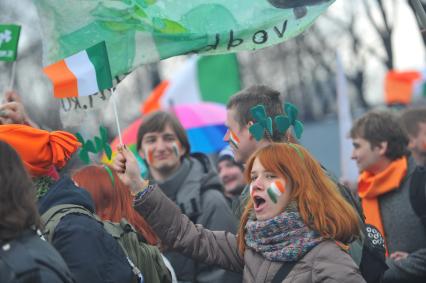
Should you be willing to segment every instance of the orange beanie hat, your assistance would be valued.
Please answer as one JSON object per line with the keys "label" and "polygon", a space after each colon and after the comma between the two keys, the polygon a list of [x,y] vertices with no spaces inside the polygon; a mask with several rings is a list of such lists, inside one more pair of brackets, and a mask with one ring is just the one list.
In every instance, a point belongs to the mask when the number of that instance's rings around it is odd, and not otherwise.
{"label": "orange beanie hat", "polygon": [[25,125],[12,124],[10,125],[0,125],[0,139],[13,147],[17,151],[28,171],[33,177],[47,175],[53,164],[57,168],[61,168],[66,165],[71,156],[78,148],[81,145],[75,136],[70,133],[63,131],[54,131],[49,133],[48,131],[38,129]]}

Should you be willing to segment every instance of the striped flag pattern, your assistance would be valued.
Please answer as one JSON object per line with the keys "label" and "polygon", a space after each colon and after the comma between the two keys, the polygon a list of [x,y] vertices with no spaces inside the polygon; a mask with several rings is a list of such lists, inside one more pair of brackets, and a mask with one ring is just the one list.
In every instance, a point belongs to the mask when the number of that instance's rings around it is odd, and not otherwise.
{"label": "striped flag pattern", "polygon": [[176,142],[171,146],[173,146],[173,150],[176,157],[180,156],[179,155],[179,147]]}
{"label": "striped flag pattern", "polygon": [[112,79],[105,41],[102,42],[46,67],[43,70],[53,84],[54,94],[55,98],[60,98],[84,96],[92,95],[105,89],[112,88]]}
{"label": "striped flag pattern", "polygon": [[240,141],[236,134],[233,131],[229,130],[229,142],[232,143],[235,148],[238,149]]}
{"label": "striped flag pattern", "polygon": [[271,185],[267,190],[267,192],[269,196],[274,203],[277,203],[277,198],[285,192],[285,185],[280,181],[273,181]]}
{"label": "striped flag pattern", "polygon": [[163,81],[152,93],[143,104],[141,111],[145,114],[161,109],[166,109],[181,104],[188,104],[204,102],[214,102],[222,104],[226,104],[230,96],[240,90],[241,86],[238,61],[235,54],[225,54],[227,55],[204,56],[196,56],[189,58],[182,68],[168,81]]}

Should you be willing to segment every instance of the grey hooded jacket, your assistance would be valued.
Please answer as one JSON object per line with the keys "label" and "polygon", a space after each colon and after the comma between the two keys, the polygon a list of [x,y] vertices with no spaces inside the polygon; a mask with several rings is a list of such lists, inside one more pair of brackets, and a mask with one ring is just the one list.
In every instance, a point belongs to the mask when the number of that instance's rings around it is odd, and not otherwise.
{"label": "grey hooded jacket", "polygon": [[383,224],[385,235],[384,235],[388,250],[389,255],[396,251],[400,251],[410,253],[407,258],[396,261],[389,258],[386,260],[389,268],[384,275],[383,282],[387,283],[400,282],[426,282],[426,229],[421,222],[420,218],[415,214],[410,202],[410,187],[411,177],[416,167],[414,159],[410,157],[408,160],[408,166],[406,175],[399,188],[383,195],[378,198],[379,202],[381,217]]}

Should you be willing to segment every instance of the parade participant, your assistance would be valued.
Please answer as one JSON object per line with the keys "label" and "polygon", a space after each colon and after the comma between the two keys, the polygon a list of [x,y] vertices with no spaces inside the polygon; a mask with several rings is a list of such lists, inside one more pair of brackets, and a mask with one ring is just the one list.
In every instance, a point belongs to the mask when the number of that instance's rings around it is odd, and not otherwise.
{"label": "parade participant", "polygon": [[230,200],[230,205],[232,205],[232,200],[238,198],[243,190],[245,186],[245,182],[243,173],[244,171],[243,165],[241,163],[237,163],[234,159],[234,155],[228,145],[219,153],[216,167],[217,167],[218,174],[223,184],[224,188],[224,193],[226,197]]}
{"label": "parade participant", "polygon": [[[408,155],[408,139],[396,118],[391,112],[383,111],[371,111],[359,118],[354,124],[350,133],[354,147],[352,157],[356,162],[361,173],[358,184],[358,193],[362,201],[362,205],[366,218],[366,223],[372,224],[378,228],[384,237],[387,254],[387,262],[389,269],[384,273],[383,282],[426,282],[426,231],[420,219],[416,214],[410,202],[411,179],[416,167],[414,159]],[[422,187],[423,194],[419,196],[425,198],[424,187]]]}
{"label": "parade participant", "polygon": [[[233,95],[230,99],[227,105],[227,116],[226,123],[229,128],[224,140],[228,140],[237,160],[245,162],[248,156],[256,150],[265,146],[273,142],[280,142],[287,141],[296,142],[291,132],[284,128],[280,128],[277,122],[282,121],[282,116],[286,114],[288,123],[280,123],[291,125],[294,134],[299,138],[304,126],[297,119],[298,110],[295,106],[281,101],[279,92],[268,87],[259,85],[249,87]],[[384,250],[380,242],[373,238],[381,236],[377,233],[368,232],[375,227],[367,227],[364,222],[364,218],[362,209],[357,199],[355,199],[349,189],[339,183],[323,168],[324,171],[336,185],[336,187],[345,199],[358,213],[362,236],[356,239],[350,246],[349,253],[359,267],[365,280],[372,283],[379,282],[384,271],[387,267],[385,261]],[[273,120],[271,127],[272,129],[260,131],[261,135],[256,137],[252,132],[254,126],[259,123],[254,115],[253,109],[263,108],[263,116],[264,120],[270,119]],[[234,199],[232,206],[234,214],[240,219],[245,206],[249,198],[249,186],[247,185],[239,198]],[[262,116],[256,115],[261,121]],[[262,129],[267,125],[263,124]]]}
{"label": "parade participant", "polygon": [[163,258],[159,250],[155,245],[159,244],[158,238],[151,228],[146,222],[133,208],[133,199],[128,188],[123,184],[115,172],[107,165],[89,165],[79,169],[72,174],[72,178],[78,186],[88,191],[94,200],[95,210],[100,219],[122,224],[124,219],[125,223],[129,223],[135,228],[138,235],[138,247],[133,247],[133,251],[137,250],[140,252],[132,260],[142,273],[144,277],[144,282],[157,283],[164,283],[171,282],[171,276],[166,266],[163,261]]}
{"label": "parade participant", "polygon": [[[8,143],[16,150],[35,183],[38,197],[38,208],[40,215],[48,215],[49,210],[57,205],[70,204],[82,206],[94,213],[94,206],[92,198],[88,192],[76,186],[71,179],[65,176],[56,181],[56,176],[51,176],[52,168],[59,168],[63,167],[80,145],[75,136],[63,131],[48,132],[25,125],[9,124],[11,125],[0,125],[0,139]],[[105,231],[101,223],[94,219],[81,214],[71,214],[62,218],[53,232],[43,229],[43,233],[51,233],[52,237],[48,237],[51,243],[62,256],[69,268],[76,282],[87,282],[98,283],[110,282],[125,283],[136,282],[136,277],[123,251],[115,239]],[[43,227],[48,221],[42,221]]]}
{"label": "parade participant", "polygon": [[[157,111],[145,117],[139,129],[137,139],[137,149],[141,157],[145,159],[149,169],[150,178],[157,183],[160,189],[173,201],[178,205],[183,213],[193,222],[209,229],[220,229],[235,233],[237,228],[237,222],[230,209],[223,194],[223,189],[219,179],[207,156],[200,153],[190,155],[190,146],[184,128],[173,114],[161,111]],[[169,259],[177,274],[179,282],[207,282],[212,283],[236,282],[240,280],[239,275],[218,268],[214,268],[200,264],[176,252],[165,252],[165,256]]]}
{"label": "parade participant", "polygon": [[411,152],[414,159],[419,166],[426,166],[426,107],[422,107],[420,108],[409,108],[403,111],[400,118],[403,128],[408,136],[409,140],[408,148]]}
{"label": "parade participant", "polygon": [[243,273],[243,282],[364,282],[354,262],[345,250],[346,246],[359,232],[358,222],[356,213],[344,200],[320,166],[304,148],[295,144],[273,143],[257,151],[247,162],[246,179],[251,188],[250,198],[241,220],[238,236],[224,231],[211,231],[190,222],[156,185],[151,185],[140,177],[136,159],[126,148],[114,160],[114,168],[122,179],[131,189],[135,197],[135,209],[144,217],[164,243],[198,261]]}
{"label": "parade participant", "polygon": [[40,227],[40,220],[36,204],[36,197],[33,184],[28,174],[25,169],[21,160],[16,152],[11,146],[4,142],[0,141],[0,232],[0,282],[4,283],[19,282],[50,283],[54,283],[58,282],[69,283],[74,282],[70,272],[64,261],[57,251],[49,244],[45,241],[41,239],[37,232]]}
{"label": "parade participant", "polygon": [[[235,94],[231,97],[227,104],[227,115],[225,123],[228,129],[226,134],[224,140],[229,142],[230,147],[234,155],[234,161],[244,164],[252,153],[273,141],[278,142],[286,140],[286,136],[281,134],[275,129],[273,129],[273,135],[268,139],[262,139],[258,141],[251,135],[249,128],[253,123],[253,118],[250,111],[252,107],[260,104],[264,106],[267,115],[273,117],[283,113],[282,104],[280,97],[280,93],[268,87],[262,85],[258,85],[246,88]],[[239,220],[241,216],[244,208],[249,197],[249,186],[246,186],[241,194],[239,198],[234,198],[232,202],[232,210]]]}

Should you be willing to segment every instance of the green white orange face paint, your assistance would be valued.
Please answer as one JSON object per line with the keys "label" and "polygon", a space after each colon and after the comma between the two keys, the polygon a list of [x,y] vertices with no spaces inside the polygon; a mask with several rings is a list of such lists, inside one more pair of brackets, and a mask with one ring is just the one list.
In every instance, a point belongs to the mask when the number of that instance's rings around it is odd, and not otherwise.
{"label": "green white orange face paint", "polygon": [[285,185],[282,181],[277,180],[277,181],[272,182],[270,186],[267,190],[268,195],[274,203],[278,203],[277,202],[278,197],[282,195],[286,190]]}
{"label": "green white orange face paint", "polygon": [[172,146],[173,147],[173,151],[176,157],[179,157],[179,152],[180,152],[178,144],[175,142],[174,142]]}
{"label": "green white orange face paint", "polygon": [[154,161],[153,158],[153,149],[149,149],[145,151],[145,156],[148,164],[151,165],[152,165]]}
{"label": "green white orange face paint", "polygon": [[231,130],[227,130],[229,131],[229,141],[237,150],[239,147],[239,145],[240,141],[236,134]]}

